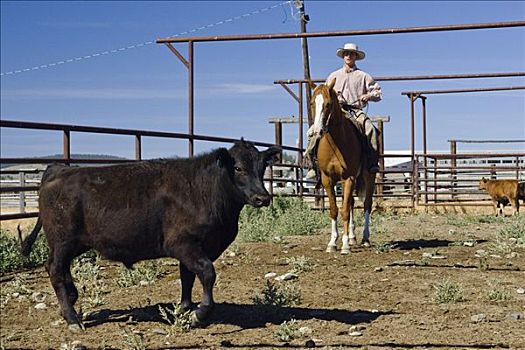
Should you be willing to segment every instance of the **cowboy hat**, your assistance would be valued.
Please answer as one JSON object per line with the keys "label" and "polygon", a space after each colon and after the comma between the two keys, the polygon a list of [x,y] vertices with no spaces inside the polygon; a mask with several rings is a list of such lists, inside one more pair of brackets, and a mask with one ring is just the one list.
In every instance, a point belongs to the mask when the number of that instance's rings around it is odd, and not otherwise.
{"label": "cowboy hat", "polygon": [[344,53],[347,52],[354,52],[358,55],[357,56],[356,60],[361,60],[365,58],[365,54],[363,51],[359,51],[357,45],[353,43],[346,43],[343,48],[341,48],[337,49],[336,54],[338,57],[343,58]]}

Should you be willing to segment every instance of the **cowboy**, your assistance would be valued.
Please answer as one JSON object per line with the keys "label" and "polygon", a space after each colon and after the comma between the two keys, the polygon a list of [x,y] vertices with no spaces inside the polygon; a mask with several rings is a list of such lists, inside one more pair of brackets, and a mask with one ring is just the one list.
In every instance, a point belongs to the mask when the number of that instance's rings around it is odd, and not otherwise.
{"label": "cowboy", "polygon": [[[368,146],[366,151],[367,165],[368,172],[375,173],[379,172],[378,159],[379,145],[378,132],[372,122],[363,110],[367,105],[370,100],[376,102],[381,100],[381,89],[377,82],[367,73],[357,68],[355,61],[365,59],[365,53],[359,50],[357,45],[353,43],[346,43],[343,48],[337,49],[336,55],[343,59],[343,67],[331,73],[326,80],[327,85],[336,77],[336,82],[334,88],[338,96],[339,103],[349,118],[354,118],[360,126],[360,130],[366,135]],[[315,177],[315,172],[312,168],[307,174],[307,178],[311,178]],[[307,157],[314,159],[312,155],[308,154]]]}

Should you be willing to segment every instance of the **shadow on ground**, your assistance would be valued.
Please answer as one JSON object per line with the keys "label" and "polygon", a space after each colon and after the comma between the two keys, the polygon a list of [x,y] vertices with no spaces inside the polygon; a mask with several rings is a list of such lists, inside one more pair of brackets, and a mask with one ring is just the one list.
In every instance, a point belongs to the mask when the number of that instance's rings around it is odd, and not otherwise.
{"label": "shadow on ground", "polygon": [[[316,308],[285,307],[270,305],[217,303],[207,324],[229,324],[245,329],[264,327],[269,323],[278,325],[293,318],[297,320],[303,320],[316,319],[330,321],[336,321],[347,324],[369,323],[382,316],[395,313],[391,311],[383,311],[373,312],[362,310],[322,309]],[[83,320],[86,327],[92,327],[106,323],[115,322],[126,322],[130,323],[149,322],[167,323],[159,314],[159,307],[173,309],[172,304],[157,304],[143,307],[131,308],[127,310],[117,310],[105,309],[91,313]]]}

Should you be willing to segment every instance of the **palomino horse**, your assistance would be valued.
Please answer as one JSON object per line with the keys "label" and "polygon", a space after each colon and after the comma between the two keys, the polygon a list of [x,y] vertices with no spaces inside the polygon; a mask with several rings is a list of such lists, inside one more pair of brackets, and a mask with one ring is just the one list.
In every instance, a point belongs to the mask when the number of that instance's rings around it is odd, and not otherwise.
{"label": "palomino horse", "polygon": [[357,243],[354,231],[355,227],[353,215],[354,200],[353,193],[356,187],[360,198],[364,201],[365,218],[362,241],[362,245],[369,246],[369,221],[372,205],[372,200],[375,183],[375,175],[368,172],[365,165],[363,137],[355,124],[346,118],[338,102],[336,93],[333,89],[335,78],[328,85],[322,84],[316,87],[312,84],[313,91],[311,99],[311,110],[314,117],[313,131],[316,136],[320,138],[317,151],[317,158],[322,184],[328,194],[332,224],[331,238],[327,246],[326,252],[335,252],[338,235],[337,221],[338,210],[334,188],[338,182],[343,182],[343,202],[340,210],[344,225],[341,254],[346,254],[350,252],[349,243],[353,245]]}

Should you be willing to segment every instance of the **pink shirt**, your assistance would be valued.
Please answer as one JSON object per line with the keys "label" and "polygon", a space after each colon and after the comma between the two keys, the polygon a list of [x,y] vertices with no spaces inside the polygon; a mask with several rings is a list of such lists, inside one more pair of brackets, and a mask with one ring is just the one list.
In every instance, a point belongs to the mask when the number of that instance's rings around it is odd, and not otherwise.
{"label": "pink shirt", "polygon": [[381,88],[377,82],[367,73],[354,66],[354,68],[346,71],[345,67],[331,73],[325,82],[328,84],[336,77],[336,82],[334,88],[338,95],[339,101],[342,104],[349,104],[357,108],[365,108],[367,104],[357,100],[363,95],[368,95],[371,101],[375,102],[380,101],[382,97],[381,92]]}

